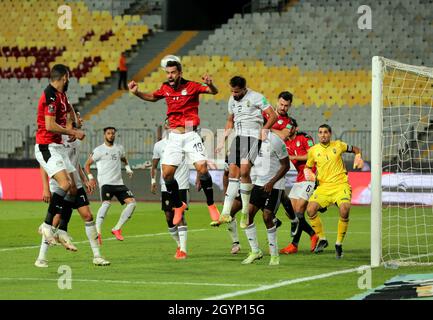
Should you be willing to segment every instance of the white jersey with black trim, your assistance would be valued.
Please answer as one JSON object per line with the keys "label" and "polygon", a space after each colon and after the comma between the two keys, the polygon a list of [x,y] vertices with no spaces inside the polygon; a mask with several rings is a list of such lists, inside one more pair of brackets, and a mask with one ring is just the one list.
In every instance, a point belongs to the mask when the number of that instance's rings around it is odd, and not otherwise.
{"label": "white jersey with black trim", "polygon": [[262,112],[271,106],[265,97],[259,93],[247,88],[247,92],[241,100],[237,101],[231,95],[228,102],[228,113],[234,115],[234,126],[236,135],[241,136],[248,136],[258,138],[264,122]]}
{"label": "white jersey with black trim", "polygon": [[[254,184],[259,186],[263,186],[269,182],[278,172],[281,166],[280,160],[288,158],[288,154],[286,146],[282,140],[278,136],[269,131],[267,139],[262,142],[260,150],[256,159],[254,163],[254,171],[256,175],[256,179]],[[285,190],[285,177],[283,177],[275,183],[273,189]]]}
{"label": "white jersey with black trim", "polygon": [[[183,161],[177,168],[174,176],[179,186],[179,190],[189,189],[189,171],[187,163],[185,156]],[[160,165],[162,161],[167,143],[167,139],[163,137],[163,139],[154,144],[153,155],[152,159],[160,159]],[[162,167],[161,165],[160,173],[160,184],[162,193],[167,191],[164,181],[162,177]]]}
{"label": "white jersey with black trim", "polygon": [[115,143],[111,146],[109,146],[104,143],[103,144],[95,148],[91,156],[96,164],[97,170],[97,178],[100,189],[104,185],[124,185],[122,177],[121,169],[122,167],[121,162],[121,158],[125,157],[125,154],[123,146]]}

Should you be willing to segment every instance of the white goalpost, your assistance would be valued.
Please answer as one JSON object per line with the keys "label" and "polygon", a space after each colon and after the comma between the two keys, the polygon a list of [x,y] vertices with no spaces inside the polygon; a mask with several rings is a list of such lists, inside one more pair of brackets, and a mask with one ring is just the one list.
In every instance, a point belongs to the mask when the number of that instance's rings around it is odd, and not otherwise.
{"label": "white goalpost", "polygon": [[409,65],[377,56],[372,58],[372,64],[371,173],[371,265],[375,267],[384,264],[410,265],[415,264],[433,264],[433,68]]}

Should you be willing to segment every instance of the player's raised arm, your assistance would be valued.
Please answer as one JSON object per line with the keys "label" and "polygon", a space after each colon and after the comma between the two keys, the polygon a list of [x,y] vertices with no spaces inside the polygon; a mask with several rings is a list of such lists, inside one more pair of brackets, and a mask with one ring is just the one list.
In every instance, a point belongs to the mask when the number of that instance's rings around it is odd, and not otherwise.
{"label": "player's raised arm", "polygon": [[307,161],[304,170],[304,175],[307,181],[312,181],[313,183],[316,179],[316,177],[312,170],[312,169],[314,166],[315,162],[311,149],[309,149],[307,155]]}
{"label": "player's raised arm", "polygon": [[349,146],[348,144],[347,149],[346,153],[347,152],[350,153],[354,153],[355,155],[353,166],[354,169],[362,169],[364,165],[364,162],[362,158],[361,150],[359,147],[353,146]]}
{"label": "player's raised arm", "polygon": [[140,92],[138,89],[138,84],[134,81],[133,80],[129,82],[128,87],[130,92],[141,99],[146,101],[155,102],[161,99],[163,97],[158,97],[153,94],[143,93],[145,92]]}
{"label": "player's raised arm", "polygon": [[270,106],[263,110],[267,115],[267,121],[264,125],[262,129],[261,138],[261,140],[265,140],[266,139],[268,130],[271,129],[275,122],[277,121],[278,117],[274,109],[269,105]]}
{"label": "player's raised arm", "polygon": [[215,95],[218,93],[218,90],[213,83],[213,80],[211,76],[207,74],[203,75],[202,78],[203,81],[207,86],[206,90],[202,93],[205,93]]}

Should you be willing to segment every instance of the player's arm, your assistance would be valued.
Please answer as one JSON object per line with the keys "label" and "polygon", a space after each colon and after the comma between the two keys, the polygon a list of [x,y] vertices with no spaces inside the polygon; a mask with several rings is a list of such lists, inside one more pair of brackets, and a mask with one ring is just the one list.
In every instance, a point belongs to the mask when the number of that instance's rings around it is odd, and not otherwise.
{"label": "player's arm", "polygon": [[306,154],[304,155],[291,155],[289,156],[290,160],[303,161],[307,161],[308,157],[308,155]]}
{"label": "player's arm", "polygon": [[289,157],[285,157],[287,158],[280,159],[280,167],[278,171],[274,177],[263,187],[265,192],[269,193],[272,191],[274,184],[282,178],[283,178],[290,168],[290,162]]}
{"label": "player's arm", "polygon": [[79,163],[78,166],[78,170],[77,170],[79,174],[81,180],[83,184],[87,187],[87,191],[89,194],[93,193],[94,189],[89,183],[89,181],[83,169]]}
{"label": "player's arm", "polygon": [[133,81],[129,82],[128,87],[130,92],[139,98],[146,101],[155,102],[161,99],[161,97],[157,97],[152,94],[141,92],[138,89],[138,85],[135,81],[131,80]]}
{"label": "player's arm", "polygon": [[157,186],[156,179],[156,175],[157,167],[159,163],[160,159],[158,158],[154,159],[152,159],[152,165],[150,174],[151,176],[151,192],[154,194],[156,194]]}
{"label": "player's arm", "polygon": [[40,168],[40,172],[42,180],[43,188],[43,200],[45,203],[49,203],[51,199],[51,193],[49,187],[49,179],[48,175],[41,165]]}
{"label": "player's arm", "polygon": [[304,175],[307,181],[315,182],[316,178],[315,174],[313,173],[312,168],[314,167],[315,161],[312,151],[311,150],[313,149],[309,149],[307,155],[307,160],[306,164],[304,168]]}
{"label": "player's arm", "polygon": [[130,179],[131,177],[132,179],[133,172],[130,166],[126,157],[127,156],[123,156],[122,158],[121,156],[121,162],[124,163],[126,171]]}
{"label": "player's arm", "polygon": [[290,132],[289,129],[285,128],[282,130],[272,129],[270,130],[278,136],[278,137],[284,141],[286,141],[288,139],[289,133]]}
{"label": "player's arm", "polygon": [[90,167],[94,163],[93,154],[92,152],[87,160],[84,167],[84,170],[88,178],[88,182],[89,188],[91,188],[93,191],[96,187],[96,181],[93,175],[92,175]]}
{"label": "player's arm", "polygon": [[353,166],[354,169],[362,169],[364,165],[364,162],[362,158],[361,150],[360,148],[355,146],[347,145],[346,150],[345,152],[352,153],[356,154],[355,155]]}
{"label": "player's arm", "polygon": [[270,106],[263,110],[267,115],[267,121],[265,125],[263,126],[261,136],[261,140],[265,140],[267,136],[268,130],[271,129],[275,122],[277,121],[278,117],[274,109],[269,105]]}
{"label": "player's arm", "polygon": [[46,130],[50,132],[67,135],[74,137],[80,140],[81,140],[85,137],[85,133],[82,130],[74,128],[65,128],[56,123],[55,118],[55,116],[45,115],[45,120]]}
{"label": "player's arm", "polygon": [[213,81],[212,77],[207,74],[203,75],[202,79],[207,86],[204,92],[202,93],[205,93],[215,95],[218,93],[218,90],[213,83]]}
{"label": "player's arm", "polygon": [[220,153],[224,148],[225,144],[225,142],[227,139],[231,132],[234,127],[234,114],[230,112],[227,118],[224,133],[224,138],[221,143],[215,150],[216,153]]}

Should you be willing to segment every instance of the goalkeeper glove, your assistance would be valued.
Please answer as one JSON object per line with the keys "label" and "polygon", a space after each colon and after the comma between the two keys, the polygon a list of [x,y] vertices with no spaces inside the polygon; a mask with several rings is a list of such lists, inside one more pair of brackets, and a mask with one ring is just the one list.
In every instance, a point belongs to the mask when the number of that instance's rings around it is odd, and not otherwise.
{"label": "goalkeeper glove", "polygon": [[355,157],[353,167],[355,169],[362,169],[364,165],[364,162],[362,158],[360,153],[356,154]]}
{"label": "goalkeeper glove", "polygon": [[312,181],[313,183],[316,179],[316,177],[312,170],[309,168],[304,168],[304,175],[307,181]]}

